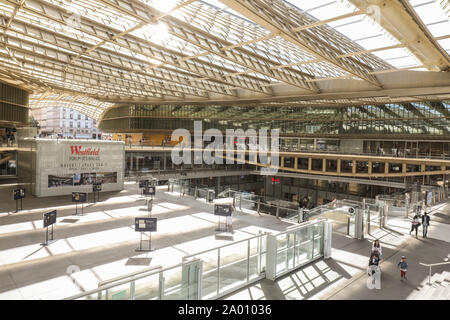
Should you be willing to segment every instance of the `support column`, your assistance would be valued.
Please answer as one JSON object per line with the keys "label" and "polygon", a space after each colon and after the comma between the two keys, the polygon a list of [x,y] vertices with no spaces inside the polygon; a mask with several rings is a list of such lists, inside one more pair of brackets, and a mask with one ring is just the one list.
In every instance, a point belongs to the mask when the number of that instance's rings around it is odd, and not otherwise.
{"label": "support column", "polygon": [[[163,170],[166,171],[167,169],[167,157],[166,153],[163,153]],[[174,167],[174,165],[172,161],[172,170]]]}
{"label": "support column", "polygon": [[219,194],[220,192],[220,176],[216,177],[216,194]]}
{"label": "support column", "polygon": [[324,224],[324,258],[327,259],[331,258],[332,246],[332,221],[325,221]]}
{"label": "support column", "polygon": [[337,159],[337,173],[340,174],[341,172],[341,159]]}
{"label": "support column", "polygon": [[352,174],[356,174],[356,160],[353,160],[352,163]]}
{"label": "support column", "polygon": [[326,164],[327,159],[324,158],[323,160],[322,167],[322,172],[325,173],[326,173],[327,169],[326,171],[327,167],[326,165],[327,163]]}
{"label": "support column", "polygon": [[312,169],[312,158],[308,158],[308,171],[311,171]]}

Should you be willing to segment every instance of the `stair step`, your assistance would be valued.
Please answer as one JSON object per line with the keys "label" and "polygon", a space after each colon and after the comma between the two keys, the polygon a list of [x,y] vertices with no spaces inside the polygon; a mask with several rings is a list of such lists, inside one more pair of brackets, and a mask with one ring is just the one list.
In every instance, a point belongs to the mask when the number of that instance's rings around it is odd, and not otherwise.
{"label": "stair step", "polygon": [[415,296],[414,299],[417,300],[425,300],[429,298],[433,293],[435,289],[434,287],[429,285],[425,285]]}
{"label": "stair step", "polygon": [[445,281],[450,282],[450,272],[449,271],[445,271],[443,272],[445,276],[444,280],[445,278]]}
{"label": "stair step", "polygon": [[445,294],[447,291],[448,290],[444,287],[440,286],[436,289],[435,289],[431,297],[433,299],[444,299],[446,298]]}
{"label": "stair step", "polygon": [[443,273],[436,273],[432,275],[431,280],[432,283],[437,282],[441,282],[445,279],[446,275]]}

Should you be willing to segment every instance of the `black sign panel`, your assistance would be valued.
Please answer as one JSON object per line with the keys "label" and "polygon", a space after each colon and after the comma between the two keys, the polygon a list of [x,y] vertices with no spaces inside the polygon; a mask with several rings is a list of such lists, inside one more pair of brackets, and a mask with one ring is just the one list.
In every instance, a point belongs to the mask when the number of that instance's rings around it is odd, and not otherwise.
{"label": "black sign panel", "polygon": [[44,228],[55,223],[56,223],[57,211],[55,210],[47,213],[44,213],[43,218],[43,226]]}
{"label": "black sign panel", "polygon": [[144,186],[143,193],[145,195],[149,195],[154,196],[156,193],[156,187],[152,186],[146,186],[145,188]]}
{"label": "black sign panel", "polygon": [[214,215],[223,216],[232,216],[232,205],[215,204],[214,209]]}
{"label": "black sign panel", "polygon": [[21,188],[22,189],[15,189],[13,192],[14,201],[15,200],[19,200],[25,198],[25,189]]}
{"label": "black sign panel", "polygon": [[156,232],[157,230],[157,218],[135,218],[135,231],[138,232]]}
{"label": "black sign panel", "polygon": [[149,185],[149,180],[143,180],[139,181],[139,188],[143,188]]}
{"label": "black sign panel", "polygon": [[102,191],[102,184],[100,183],[96,183],[94,184],[93,185],[93,192],[98,192]]}
{"label": "black sign panel", "polygon": [[82,203],[87,202],[87,193],[76,192],[72,192],[72,202]]}

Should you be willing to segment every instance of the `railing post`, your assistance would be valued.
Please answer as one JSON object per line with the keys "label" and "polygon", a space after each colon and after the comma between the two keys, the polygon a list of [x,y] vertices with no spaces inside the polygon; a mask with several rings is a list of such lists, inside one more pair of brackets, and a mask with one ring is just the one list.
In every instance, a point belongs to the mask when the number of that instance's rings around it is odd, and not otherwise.
{"label": "railing post", "polygon": [[220,248],[218,248],[218,252],[217,269],[217,295],[219,295],[220,289]]}
{"label": "railing post", "polygon": [[160,300],[164,300],[165,283],[165,278],[164,280],[163,272],[160,272],[159,275],[159,294]]}
{"label": "railing post", "polygon": [[276,211],[276,218],[279,218],[279,207],[277,204]]}
{"label": "railing post", "polygon": [[247,282],[249,282],[250,268],[250,251],[251,253],[250,246],[250,240],[247,241],[248,245],[247,254],[248,254],[247,259]]}
{"label": "railing post", "polygon": [[430,264],[429,269],[429,285],[431,285],[431,270],[432,266]]}
{"label": "railing post", "polygon": [[135,300],[135,281],[131,281],[130,286],[130,300]]}

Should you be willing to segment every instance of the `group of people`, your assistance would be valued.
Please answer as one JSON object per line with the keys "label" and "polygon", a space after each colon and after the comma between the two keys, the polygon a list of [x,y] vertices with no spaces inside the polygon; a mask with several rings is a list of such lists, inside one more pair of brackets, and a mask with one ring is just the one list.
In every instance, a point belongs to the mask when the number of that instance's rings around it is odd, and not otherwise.
{"label": "group of people", "polygon": [[[378,238],[373,244],[371,250],[371,255],[369,261],[368,269],[368,273],[369,277],[373,277],[378,275],[378,283],[376,283],[376,288],[381,290],[380,279],[381,272],[380,265],[380,261],[382,254],[382,247]],[[399,279],[402,281],[407,279],[406,275],[408,267],[407,259],[406,256],[402,256],[400,261],[397,265],[400,271],[401,278]]]}
{"label": "group of people", "polygon": [[423,230],[423,238],[427,238],[427,234],[428,228],[430,224],[430,218],[426,211],[425,211],[423,216],[421,218],[421,223],[419,215],[416,214],[413,218],[411,225],[411,229],[409,234],[411,234],[415,229],[415,235],[417,239],[418,235],[418,229],[422,224]]}

